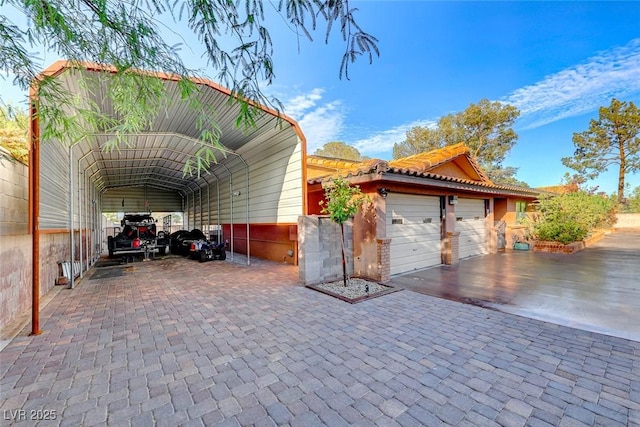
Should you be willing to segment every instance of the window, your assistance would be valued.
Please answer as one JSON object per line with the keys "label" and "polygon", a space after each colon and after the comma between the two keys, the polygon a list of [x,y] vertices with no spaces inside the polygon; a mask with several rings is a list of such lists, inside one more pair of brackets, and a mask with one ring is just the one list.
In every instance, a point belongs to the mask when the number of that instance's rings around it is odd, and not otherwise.
{"label": "window", "polygon": [[526,218],[526,202],[522,201],[516,201],[516,220],[517,222],[521,222],[525,220]]}

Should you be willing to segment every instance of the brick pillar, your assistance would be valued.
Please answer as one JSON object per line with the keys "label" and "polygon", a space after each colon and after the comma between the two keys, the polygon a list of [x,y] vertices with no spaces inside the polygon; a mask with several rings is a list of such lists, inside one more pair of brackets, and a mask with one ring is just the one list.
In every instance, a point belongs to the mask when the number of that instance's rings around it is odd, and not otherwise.
{"label": "brick pillar", "polygon": [[456,265],[459,261],[459,232],[447,232],[446,237],[444,243],[444,252],[443,256],[444,264],[449,265]]}
{"label": "brick pillar", "polygon": [[390,279],[390,248],[391,238],[377,238],[377,275],[376,280],[382,283],[388,282]]}

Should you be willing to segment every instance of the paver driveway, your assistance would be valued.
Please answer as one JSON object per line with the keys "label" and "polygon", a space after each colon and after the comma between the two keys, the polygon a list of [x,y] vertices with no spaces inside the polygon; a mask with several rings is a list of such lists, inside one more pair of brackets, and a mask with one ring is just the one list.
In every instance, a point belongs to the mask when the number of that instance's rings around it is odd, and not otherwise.
{"label": "paver driveway", "polygon": [[572,255],[514,251],[477,257],[461,261],[457,266],[441,266],[396,277],[392,281],[395,285],[430,295],[468,302],[510,313],[629,339],[640,341],[640,231],[608,234],[593,246]]}
{"label": "paver driveway", "polygon": [[74,290],[63,290],[44,308],[41,319],[44,334],[35,337],[19,336],[0,352],[3,424],[13,424],[14,414],[38,415],[55,413],[56,419],[42,425],[195,425],[346,425],[567,426],[590,425],[619,426],[640,425],[640,343],[551,324],[406,291],[352,305],[297,285],[296,268],[259,261],[249,267],[229,262],[198,263],[184,259],[170,258],[135,265],[121,277],[86,280]]}

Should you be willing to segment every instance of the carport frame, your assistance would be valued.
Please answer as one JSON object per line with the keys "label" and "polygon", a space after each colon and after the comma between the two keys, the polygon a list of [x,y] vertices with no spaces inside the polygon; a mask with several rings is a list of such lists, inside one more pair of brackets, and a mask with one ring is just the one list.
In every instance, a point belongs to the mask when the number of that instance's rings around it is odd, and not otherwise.
{"label": "carport frame", "polygon": [[[39,322],[40,300],[40,153],[40,137],[39,98],[38,94],[40,83],[44,78],[54,78],[69,69],[82,69],[88,71],[106,72],[114,74],[119,71],[114,67],[91,63],[61,60],[56,62],[36,76],[33,80],[29,90],[30,119],[29,128],[29,136],[31,148],[29,155],[30,166],[29,171],[29,230],[32,235],[32,314],[31,318],[32,328],[31,335],[38,335],[42,333]],[[297,138],[300,145],[301,165],[301,213],[305,215],[308,211],[307,179],[306,174],[306,139],[297,122],[275,110],[250,100],[244,100],[250,105],[289,124]],[[232,91],[206,79],[200,78],[190,78],[193,83],[202,85],[233,98],[239,99]],[[240,157],[246,168],[247,182],[246,202],[247,206],[247,263],[250,264],[249,239],[249,175],[247,162]],[[132,71],[167,81],[179,81],[184,77],[160,72],[149,72],[141,70]],[[72,240],[74,232],[72,218],[69,231]],[[69,203],[72,209],[74,195],[71,191]],[[72,162],[72,151],[75,144],[71,144],[69,148],[70,152],[70,162]],[[74,256],[75,249],[71,246],[70,253]],[[99,190],[99,195],[103,194],[104,190]],[[230,229],[233,234],[233,222]],[[227,165],[221,164],[228,170]],[[73,181],[73,174],[69,179]],[[73,257],[71,263],[73,269]]]}

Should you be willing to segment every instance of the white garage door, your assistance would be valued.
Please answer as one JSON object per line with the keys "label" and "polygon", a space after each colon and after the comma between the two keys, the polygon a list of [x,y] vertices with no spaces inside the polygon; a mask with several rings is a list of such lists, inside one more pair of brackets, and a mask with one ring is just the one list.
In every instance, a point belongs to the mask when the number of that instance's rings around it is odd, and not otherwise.
{"label": "white garage door", "polygon": [[460,232],[459,239],[459,258],[461,259],[473,256],[487,253],[484,200],[480,199],[469,199],[459,198],[455,207],[456,225],[456,231]]}
{"label": "white garage door", "polygon": [[441,235],[440,202],[439,197],[411,195],[393,193],[388,195],[386,202],[386,218],[387,236],[391,238],[390,257],[391,274],[397,274],[431,266],[441,264]]}

